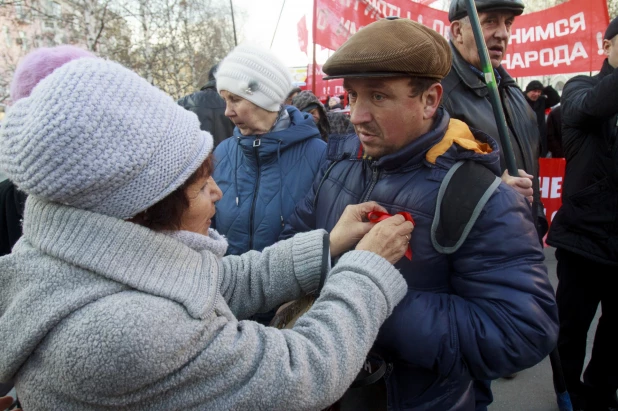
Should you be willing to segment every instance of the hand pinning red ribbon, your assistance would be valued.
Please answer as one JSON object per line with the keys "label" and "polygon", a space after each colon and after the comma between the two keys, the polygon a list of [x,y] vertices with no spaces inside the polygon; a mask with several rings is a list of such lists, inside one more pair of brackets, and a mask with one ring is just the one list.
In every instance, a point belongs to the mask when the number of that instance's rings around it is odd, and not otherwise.
{"label": "hand pinning red ribbon", "polygon": [[[367,214],[367,217],[370,223],[377,223],[382,221],[388,218],[394,216],[388,213],[376,211],[372,211]],[[411,222],[415,227],[415,223],[410,213],[406,212],[399,212],[398,215],[402,215],[405,219],[407,221]],[[407,250],[404,255],[408,260],[412,260],[412,252],[411,247],[409,244]]]}

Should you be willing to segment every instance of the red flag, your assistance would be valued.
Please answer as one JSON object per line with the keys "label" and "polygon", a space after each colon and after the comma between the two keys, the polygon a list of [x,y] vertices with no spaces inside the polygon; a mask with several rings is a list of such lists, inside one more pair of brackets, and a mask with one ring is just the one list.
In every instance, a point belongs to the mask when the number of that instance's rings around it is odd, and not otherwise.
{"label": "red flag", "polygon": [[308,54],[308,32],[307,27],[306,16],[304,15],[297,24],[298,38],[300,50]]}

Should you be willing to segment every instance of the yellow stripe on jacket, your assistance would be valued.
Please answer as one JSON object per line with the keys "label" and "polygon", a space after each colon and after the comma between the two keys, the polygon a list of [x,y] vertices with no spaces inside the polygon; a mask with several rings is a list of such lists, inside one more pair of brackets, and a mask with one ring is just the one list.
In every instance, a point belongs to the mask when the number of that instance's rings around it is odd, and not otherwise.
{"label": "yellow stripe on jacket", "polygon": [[488,143],[483,143],[475,139],[467,124],[457,119],[450,119],[448,128],[444,136],[441,141],[430,149],[426,154],[426,158],[430,163],[435,164],[437,157],[443,154],[455,143],[465,149],[473,151],[479,154],[487,154],[493,152]]}

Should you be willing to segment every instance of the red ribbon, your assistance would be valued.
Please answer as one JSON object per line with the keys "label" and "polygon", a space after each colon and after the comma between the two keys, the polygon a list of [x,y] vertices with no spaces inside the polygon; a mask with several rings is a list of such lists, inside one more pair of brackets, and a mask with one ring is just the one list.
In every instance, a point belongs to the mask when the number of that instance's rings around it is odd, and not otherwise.
{"label": "red ribbon", "polygon": [[[372,211],[367,214],[367,217],[370,223],[377,223],[382,221],[388,218],[394,216],[388,213],[376,211]],[[399,212],[398,215],[402,215],[405,219],[405,220],[410,222],[414,225],[416,225],[410,213],[406,212]],[[404,255],[408,260],[412,260],[412,250],[409,244],[407,250]]]}

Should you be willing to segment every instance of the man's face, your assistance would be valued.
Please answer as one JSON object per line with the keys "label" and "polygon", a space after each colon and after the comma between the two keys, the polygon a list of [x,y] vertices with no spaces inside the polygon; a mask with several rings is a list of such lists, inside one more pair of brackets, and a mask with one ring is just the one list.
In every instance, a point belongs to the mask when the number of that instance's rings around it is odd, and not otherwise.
{"label": "man's face", "polygon": [[[479,19],[491,63],[494,69],[499,67],[506,53],[508,43],[511,33],[511,27],[515,17],[514,13],[507,11],[491,11],[489,12],[479,12]],[[459,52],[466,61],[478,69],[482,69],[472,29],[470,22],[465,20],[454,21],[451,27],[452,40]]]}
{"label": "man's face", "polygon": [[614,68],[618,68],[618,35],[609,40],[603,40],[603,50],[608,59],[609,64]]}
{"label": "man's face", "polygon": [[541,95],[541,90],[531,90],[526,93],[526,94],[528,98],[532,101],[537,101]]}
{"label": "man's face", "polygon": [[442,93],[442,87],[437,83],[431,86],[429,90],[413,98],[412,90],[409,84],[410,78],[352,78],[344,80],[344,87],[349,94],[350,108],[350,119],[367,155],[376,158],[396,152],[429,130],[433,122],[433,115],[438,106]]}

